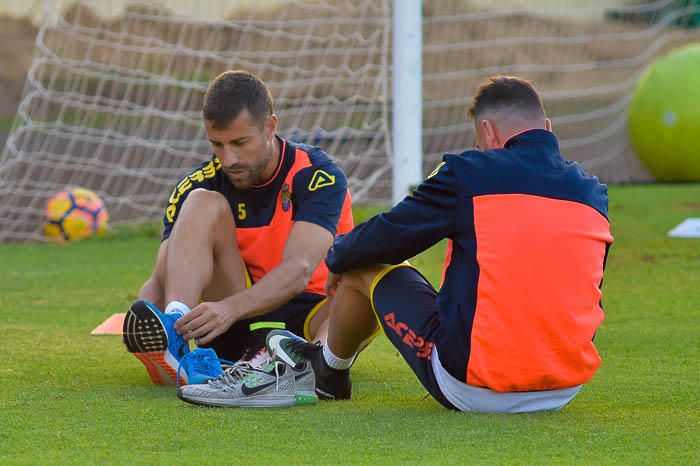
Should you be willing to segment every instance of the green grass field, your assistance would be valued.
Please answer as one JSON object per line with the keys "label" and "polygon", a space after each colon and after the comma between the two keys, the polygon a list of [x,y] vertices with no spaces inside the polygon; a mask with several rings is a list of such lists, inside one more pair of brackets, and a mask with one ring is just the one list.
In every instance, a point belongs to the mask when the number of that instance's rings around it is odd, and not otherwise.
{"label": "green grass field", "polygon": [[[0,337],[5,351],[0,368],[0,464],[97,463],[187,464],[192,463],[288,464],[386,463],[483,464],[697,464],[700,456],[700,240],[668,239],[665,232],[687,217],[700,215],[700,185],[652,185],[611,187],[611,219],[615,239],[603,288],[606,318],[595,341],[604,361],[598,374],[563,412],[531,415],[482,415],[448,412],[429,399],[407,366],[383,337],[362,354],[353,372],[354,394],[350,402],[326,402],[313,406],[265,410],[197,408],[177,400],[174,388],[152,386],[142,365],[125,351],[119,337],[91,337],[89,331],[114,312],[125,312],[150,270],[159,242],[155,228],[120,230],[109,237],[61,246],[48,244],[0,246]],[[439,280],[444,246],[439,245],[414,260],[434,283]]]}

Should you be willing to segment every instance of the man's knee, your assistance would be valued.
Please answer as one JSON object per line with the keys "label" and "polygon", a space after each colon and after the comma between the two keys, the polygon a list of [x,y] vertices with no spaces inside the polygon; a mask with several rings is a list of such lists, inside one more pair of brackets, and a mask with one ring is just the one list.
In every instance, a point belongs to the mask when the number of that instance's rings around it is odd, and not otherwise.
{"label": "man's knee", "polygon": [[374,265],[353,270],[343,273],[339,286],[346,286],[358,291],[369,298],[371,291],[371,286],[378,274],[388,266],[383,265]]}
{"label": "man's knee", "polygon": [[214,191],[199,188],[191,191],[183,204],[182,210],[178,219],[179,220],[184,217],[193,218],[200,222],[208,220],[217,221],[229,217],[232,219],[232,214],[227,200],[221,193]]}

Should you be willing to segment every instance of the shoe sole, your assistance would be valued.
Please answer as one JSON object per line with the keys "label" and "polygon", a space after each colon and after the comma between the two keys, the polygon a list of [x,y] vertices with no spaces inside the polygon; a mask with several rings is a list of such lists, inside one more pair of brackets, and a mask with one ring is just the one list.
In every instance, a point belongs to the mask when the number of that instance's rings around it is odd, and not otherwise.
{"label": "shoe sole", "polygon": [[295,405],[310,405],[318,403],[318,397],[315,392],[303,392],[297,391],[295,394]]}
{"label": "shoe sole", "polygon": [[217,399],[190,397],[185,396],[182,392],[182,390],[178,390],[177,395],[179,399],[188,403],[199,406],[218,407],[242,407],[263,408],[288,407],[297,404],[296,396],[264,396],[234,399]]}
{"label": "shoe sole", "polygon": [[295,394],[297,405],[303,405],[314,404],[318,401],[318,397],[315,391],[315,377],[313,372],[311,369],[308,373],[304,372],[311,367],[308,361],[307,364],[300,372],[293,368],[296,389]]}
{"label": "shoe sole", "polygon": [[[178,379],[177,372],[178,362],[168,350],[168,336],[163,324],[158,315],[145,305],[137,305],[130,308],[125,317],[123,328],[123,339],[128,351],[134,354],[146,368],[151,379],[154,384],[168,386],[175,386]],[[182,373],[179,378],[181,386],[187,384],[187,375]]]}

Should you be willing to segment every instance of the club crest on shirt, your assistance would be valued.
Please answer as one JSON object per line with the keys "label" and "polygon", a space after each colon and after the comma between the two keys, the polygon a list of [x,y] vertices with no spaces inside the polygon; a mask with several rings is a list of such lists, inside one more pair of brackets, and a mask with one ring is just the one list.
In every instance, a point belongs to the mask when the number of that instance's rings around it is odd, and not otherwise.
{"label": "club crest on shirt", "polygon": [[283,211],[288,212],[291,206],[291,193],[289,189],[289,184],[285,183],[282,188],[281,193],[281,202]]}

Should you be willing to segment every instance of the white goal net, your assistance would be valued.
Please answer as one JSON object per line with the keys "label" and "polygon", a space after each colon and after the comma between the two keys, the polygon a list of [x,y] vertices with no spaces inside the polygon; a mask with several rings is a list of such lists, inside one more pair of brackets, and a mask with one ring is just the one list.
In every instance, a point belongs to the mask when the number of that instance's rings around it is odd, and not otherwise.
{"label": "white goal net", "polygon": [[467,121],[467,108],[476,86],[487,76],[498,73],[521,76],[531,80],[540,93],[565,157],[577,161],[590,173],[609,183],[644,182],[654,180],[639,162],[630,145],[627,130],[627,108],[635,85],[642,72],[659,56],[680,45],[700,40],[700,0],[668,0],[646,1],[612,0],[447,0],[426,3],[424,14],[424,107],[423,126],[425,170],[434,165],[444,152],[472,146],[474,142],[473,122]]}
{"label": "white goal net", "polygon": [[[148,2],[130,3],[114,0],[97,7],[47,0],[36,43],[34,60],[12,130],[0,157],[0,242],[39,239],[45,200],[68,185],[93,189],[105,200],[114,224],[158,219],[176,179],[211,153],[199,115],[203,96],[209,81],[225,69],[242,68],[258,74],[271,88],[284,137],[321,146],[345,168],[356,203],[388,203],[391,197],[391,130],[391,90],[391,32],[392,0],[267,0],[230,2],[223,0]],[[423,16],[423,169],[429,173],[444,152],[465,150],[475,143],[472,124],[465,115],[476,85],[493,73],[513,74],[529,78],[540,91],[566,157],[580,162],[590,172],[609,182],[635,182],[652,180],[631,151],[626,131],[626,108],[636,81],[650,61],[677,45],[700,40],[700,1],[544,0],[425,0]]]}
{"label": "white goal net", "polygon": [[273,96],[281,134],[296,141],[319,145],[344,164],[356,200],[383,199],[390,190],[391,173],[387,107],[388,103],[390,12],[387,0],[272,1],[268,0],[235,2],[206,0],[135,3],[112,2],[113,9],[98,9],[78,3],[66,9],[47,0],[46,17],[36,39],[36,52],[13,129],[0,159],[0,241],[39,238],[44,203],[51,194],[70,185],[95,190],[106,202],[112,223],[160,219],[168,195],[177,179],[212,153],[201,120],[201,104],[210,80],[226,69],[244,69],[259,75],[268,85]]}

